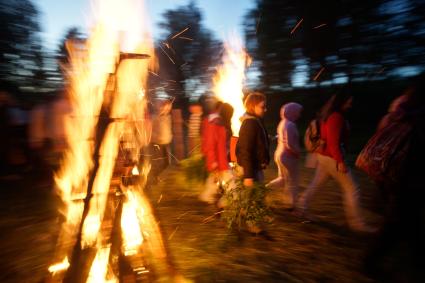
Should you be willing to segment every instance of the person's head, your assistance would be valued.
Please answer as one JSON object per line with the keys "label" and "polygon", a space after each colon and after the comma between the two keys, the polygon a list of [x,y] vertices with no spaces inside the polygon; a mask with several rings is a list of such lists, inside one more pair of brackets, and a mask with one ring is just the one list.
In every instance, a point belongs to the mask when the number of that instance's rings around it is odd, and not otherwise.
{"label": "person's head", "polygon": [[205,97],[203,101],[203,113],[204,115],[208,115],[217,111],[218,101],[216,97],[214,96],[207,96],[209,97]]}
{"label": "person's head", "polygon": [[232,117],[234,112],[234,108],[228,103],[221,103],[220,107],[219,108],[219,114],[222,119],[228,121],[226,120],[230,121]]}
{"label": "person's head", "polygon": [[247,96],[244,103],[246,111],[249,114],[254,115],[258,117],[264,117],[266,110],[267,110],[266,105],[266,97],[264,94],[257,92],[253,92]]}
{"label": "person's head", "polygon": [[301,114],[303,107],[303,106],[297,103],[291,102],[290,103],[284,104],[281,108],[280,113],[281,119],[286,119],[293,122],[297,121],[301,115]]}
{"label": "person's head", "polygon": [[191,103],[191,105],[189,107],[189,112],[192,114],[202,114],[202,105],[201,107],[200,103]]}
{"label": "person's head", "polygon": [[409,87],[405,90],[404,94],[406,95],[406,100],[403,104],[403,107],[407,109],[406,110],[410,111],[415,109],[417,110],[422,109],[425,105],[425,92],[424,88],[425,72],[422,73],[412,78]]}
{"label": "person's head", "polygon": [[351,93],[345,90],[346,91],[343,91],[333,95],[323,107],[320,115],[322,119],[326,120],[332,113],[337,112],[344,113],[348,111],[352,106],[353,101],[353,97]]}
{"label": "person's head", "polygon": [[406,93],[402,95],[393,100],[390,105],[388,109],[388,112],[391,113],[396,112],[402,110],[403,106],[403,105],[408,99],[408,93],[407,95]]}
{"label": "person's head", "polygon": [[234,112],[234,108],[228,103],[222,103],[220,106],[219,110],[219,114],[223,122],[223,123],[226,127],[227,128],[231,130],[231,120]]}

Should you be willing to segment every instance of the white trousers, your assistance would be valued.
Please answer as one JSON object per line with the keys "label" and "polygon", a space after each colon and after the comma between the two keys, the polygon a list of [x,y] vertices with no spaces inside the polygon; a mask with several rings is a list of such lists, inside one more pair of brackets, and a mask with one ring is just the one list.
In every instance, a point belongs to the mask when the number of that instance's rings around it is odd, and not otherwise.
{"label": "white trousers", "polygon": [[299,174],[299,159],[291,157],[279,152],[275,152],[275,157],[274,155],[275,162],[278,168],[278,177],[273,180],[267,184],[268,187],[275,188],[280,188],[284,189],[285,184],[291,195],[290,204],[291,206],[295,205],[297,198],[298,194]]}
{"label": "white trousers", "polygon": [[363,225],[363,220],[361,216],[358,201],[359,190],[350,170],[346,173],[344,173],[337,171],[336,161],[330,157],[319,154],[317,154],[318,162],[314,178],[299,200],[299,207],[302,211],[306,210],[313,196],[322,185],[331,177],[335,179],[343,190],[343,199],[346,218],[349,225],[353,228]]}

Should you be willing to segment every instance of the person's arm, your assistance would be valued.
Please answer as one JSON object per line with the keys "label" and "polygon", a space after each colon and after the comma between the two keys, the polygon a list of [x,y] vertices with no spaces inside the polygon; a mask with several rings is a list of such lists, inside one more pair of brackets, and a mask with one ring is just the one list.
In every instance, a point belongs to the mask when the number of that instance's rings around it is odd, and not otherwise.
{"label": "person's arm", "polygon": [[238,161],[239,165],[243,168],[244,174],[244,179],[254,179],[254,157],[256,153],[255,150],[257,129],[256,128],[256,124],[257,122],[253,119],[248,119],[243,122],[239,131],[238,148],[239,153],[238,156]]}
{"label": "person's arm", "polygon": [[217,168],[217,161],[215,151],[215,144],[214,127],[211,123],[206,120],[205,120],[203,124],[202,139],[202,149],[206,164],[207,170],[207,171],[211,172]]}
{"label": "person's arm", "polygon": [[221,125],[216,125],[217,131],[216,136],[217,148],[216,146],[217,153],[217,157],[218,169],[221,171],[226,170],[229,168],[227,154],[227,138],[226,129],[225,127]]}
{"label": "person's arm", "polygon": [[[213,131],[209,131],[206,135],[207,137],[205,151],[205,157],[207,166],[207,170],[210,172],[216,170],[218,166],[217,159],[215,151],[215,146],[216,141],[215,140],[216,138]],[[213,128],[211,127],[208,129],[210,130]]]}
{"label": "person's arm", "polygon": [[293,123],[288,123],[286,128],[287,140],[288,141],[287,143],[288,147],[294,154],[298,156],[300,153],[300,149],[298,132],[295,124]]}
{"label": "person's arm", "polygon": [[326,145],[331,157],[337,161],[337,167],[338,171],[346,172],[347,170],[344,160],[343,154],[341,148],[341,138],[344,125],[345,121],[343,116],[339,113],[335,113],[330,116],[326,122],[327,130],[327,136]]}

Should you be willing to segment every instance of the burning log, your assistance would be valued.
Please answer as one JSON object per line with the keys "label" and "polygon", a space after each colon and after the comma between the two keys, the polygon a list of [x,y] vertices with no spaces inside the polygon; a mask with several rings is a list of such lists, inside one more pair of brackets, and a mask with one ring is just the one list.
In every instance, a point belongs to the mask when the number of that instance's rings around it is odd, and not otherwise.
{"label": "burning log", "polygon": [[136,168],[141,148],[149,143],[151,129],[145,115],[146,99],[144,92],[150,60],[139,60],[149,58],[153,51],[153,44],[148,32],[140,29],[147,26],[139,20],[142,13],[139,5],[131,6],[137,1],[127,0],[123,1],[114,0],[110,1],[98,1],[97,22],[92,29],[92,34],[84,43],[80,42],[74,46],[70,45],[70,68],[68,72],[70,100],[74,112],[67,126],[69,148],[55,178],[59,193],[65,204],[64,214],[65,218],[58,243],[56,254],[59,263],[51,266],[48,270],[53,274],[49,281],[80,282],[135,282],[139,279],[150,277],[152,273],[146,265],[145,256],[143,250],[144,232],[148,230],[150,245],[156,247],[159,255],[164,257],[163,243],[151,210],[142,192],[149,170],[149,165],[145,163],[140,174]]}

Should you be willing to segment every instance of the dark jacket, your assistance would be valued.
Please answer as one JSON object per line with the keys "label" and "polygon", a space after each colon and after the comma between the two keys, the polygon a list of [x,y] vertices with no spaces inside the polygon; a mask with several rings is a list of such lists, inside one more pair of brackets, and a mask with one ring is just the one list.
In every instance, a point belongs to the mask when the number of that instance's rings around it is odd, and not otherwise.
{"label": "dark jacket", "polygon": [[265,168],[270,163],[269,144],[268,135],[262,121],[256,116],[245,114],[242,118],[242,124],[240,128],[238,141],[236,147],[236,155],[238,164],[244,169],[244,178],[256,178],[256,173]]}

